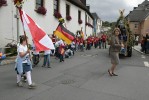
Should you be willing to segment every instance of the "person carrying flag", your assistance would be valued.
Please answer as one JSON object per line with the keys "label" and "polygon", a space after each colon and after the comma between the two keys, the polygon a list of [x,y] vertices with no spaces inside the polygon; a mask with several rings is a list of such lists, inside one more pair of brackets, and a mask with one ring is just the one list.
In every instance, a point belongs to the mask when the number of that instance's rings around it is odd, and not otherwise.
{"label": "person carrying flag", "polygon": [[30,59],[30,55],[29,57],[30,51],[27,47],[27,43],[28,39],[27,41],[28,38],[24,35],[20,37],[20,44],[18,50],[18,54],[16,64],[17,78],[17,86],[21,87],[23,86],[22,83],[21,77],[23,74],[24,71],[25,73],[27,78],[28,84],[28,88],[31,89],[35,88],[36,87],[35,83],[32,82],[31,74],[32,66]]}

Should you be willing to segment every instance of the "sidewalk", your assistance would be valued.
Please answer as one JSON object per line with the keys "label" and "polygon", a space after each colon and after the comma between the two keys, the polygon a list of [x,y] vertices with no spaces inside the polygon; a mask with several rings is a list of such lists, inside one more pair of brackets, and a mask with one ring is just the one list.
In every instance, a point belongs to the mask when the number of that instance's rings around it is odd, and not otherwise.
{"label": "sidewalk", "polygon": [[6,57],[6,59],[1,61],[0,63],[0,67],[1,66],[14,63],[16,58],[16,56],[11,56],[13,57]]}
{"label": "sidewalk", "polygon": [[142,54],[149,56],[149,54],[145,54],[145,53],[141,51],[141,44],[137,44],[139,45],[135,45],[133,48],[133,49]]}
{"label": "sidewalk", "polygon": [[137,44],[139,45],[136,45],[132,48],[135,50],[143,54],[146,54],[142,52],[141,51],[141,44]]}

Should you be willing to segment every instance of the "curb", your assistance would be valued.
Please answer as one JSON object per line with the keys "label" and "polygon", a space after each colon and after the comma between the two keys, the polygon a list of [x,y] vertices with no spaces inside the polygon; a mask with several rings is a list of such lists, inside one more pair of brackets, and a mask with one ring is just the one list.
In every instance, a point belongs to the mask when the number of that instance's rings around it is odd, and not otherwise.
{"label": "curb", "polygon": [[11,64],[15,63],[15,60],[3,60],[2,62],[1,60],[0,66]]}
{"label": "curb", "polygon": [[133,49],[142,54],[144,54],[144,53],[137,49],[133,47]]}
{"label": "curb", "polygon": [[147,56],[149,56],[149,54],[146,54],[137,49],[133,47],[134,50],[138,52]]}

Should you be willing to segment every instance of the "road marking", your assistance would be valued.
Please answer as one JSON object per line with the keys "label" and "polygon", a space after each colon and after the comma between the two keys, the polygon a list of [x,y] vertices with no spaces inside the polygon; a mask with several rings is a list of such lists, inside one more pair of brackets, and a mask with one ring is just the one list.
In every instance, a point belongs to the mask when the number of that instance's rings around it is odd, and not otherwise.
{"label": "road marking", "polygon": [[141,58],[145,59],[146,57],[143,55],[141,55]]}
{"label": "road marking", "polygon": [[149,67],[149,65],[148,61],[144,61],[144,65],[147,67]]}

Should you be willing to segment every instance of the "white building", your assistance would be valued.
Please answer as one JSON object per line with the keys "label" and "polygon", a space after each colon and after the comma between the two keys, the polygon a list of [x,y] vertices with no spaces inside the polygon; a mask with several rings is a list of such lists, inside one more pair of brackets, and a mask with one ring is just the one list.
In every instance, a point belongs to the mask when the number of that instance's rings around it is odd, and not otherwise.
{"label": "white building", "polygon": [[[88,35],[86,36],[90,36],[93,32],[93,28],[91,27],[86,26],[87,17],[90,18],[89,24],[93,25],[93,18],[91,14],[83,3],[79,0],[24,0],[23,9],[40,27],[48,34],[53,34],[53,30],[54,32],[58,25],[58,23],[59,23],[57,18],[54,15],[55,12],[59,12],[61,15],[66,21],[64,25],[65,25],[67,29],[74,33],[75,33],[79,30],[83,29],[82,31]],[[0,47],[4,47],[6,44],[12,42],[6,39],[10,39],[17,40],[17,35],[22,35],[23,33],[22,24],[20,20],[19,18],[19,20],[18,29],[17,26],[17,18],[15,18],[16,12],[16,8],[13,3],[12,0],[6,0],[7,2],[7,6],[4,6],[0,7]],[[47,11],[45,15],[37,13],[37,11],[39,7],[44,7]],[[72,19],[70,21],[66,20],[66,18],[66,14],[67,16],[71,16]],[[31,39],[30,34],[28,34],[26,35],[30,38],[30,42],[31,44]],[[82,20],[82,24],[79,24],[78,20]]]}
{"label": "white building", "polygon": [[94,18],[94,23],[93,21],[94,29],[94,33],[98,36],[99,33],[101,33],[102,27],[102,21],[97,14],[98,13],[92,13],[92,14]]}

